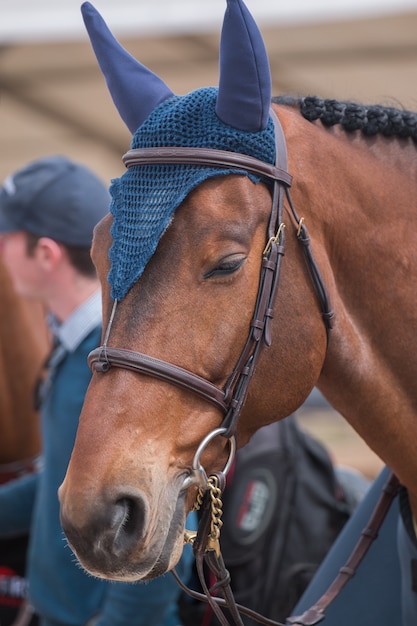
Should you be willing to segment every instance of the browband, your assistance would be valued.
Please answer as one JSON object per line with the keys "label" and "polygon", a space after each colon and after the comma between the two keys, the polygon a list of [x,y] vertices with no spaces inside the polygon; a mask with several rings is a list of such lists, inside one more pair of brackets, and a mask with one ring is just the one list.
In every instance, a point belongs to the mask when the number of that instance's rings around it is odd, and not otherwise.
{"label": "browband", "polygon": [[209,148],[171,147],[164,147],[156,148],[152,148],[130,149],[122,158],[123,162],[127,168],[140,165],[161,164],[202,165],[208,166],[236,168],[240,169],[275,180],[283,184],[290,186],[292,182],[292,176],[286,171],[272,164],[267,163],[250,156],[243,154]]}

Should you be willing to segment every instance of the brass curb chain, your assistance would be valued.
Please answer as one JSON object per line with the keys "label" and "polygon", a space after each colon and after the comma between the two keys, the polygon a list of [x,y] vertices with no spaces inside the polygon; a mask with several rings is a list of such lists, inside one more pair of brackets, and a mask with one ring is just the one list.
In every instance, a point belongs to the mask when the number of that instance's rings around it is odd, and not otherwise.
{"label": "brass curb chain", "polygon": [[[207,543],[206,551],[214,550],[219,557],[220,553],[220,546],[219,542],[220,536],[220,532],[223,522],[221,518],[223,513],[221,496],[222,492],[219,486],[219,481],[217,476],[213,475],[208,478],[207,490],[199,488],[193,508],[193,511],[197,511],[201,508],[204,496],[206,491],[209,491],[209,494],[211,502],[211,515],[210,532]],[[185,530],[184,535],[184,544],[193,544],[197,535],[197,531],[191,531]]]}

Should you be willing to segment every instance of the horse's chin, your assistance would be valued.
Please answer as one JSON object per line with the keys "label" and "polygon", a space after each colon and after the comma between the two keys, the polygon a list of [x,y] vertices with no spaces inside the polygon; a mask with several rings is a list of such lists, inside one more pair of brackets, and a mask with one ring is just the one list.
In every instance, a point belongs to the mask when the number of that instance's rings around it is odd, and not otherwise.
{"label": "horse's chin", "polygon": [[[150,554],[146,561],[141,561],[140,564],[134,562],[130,563],[123,563],[120,567],[117,563],[112,567],[103,571],[103,569],[97,570],[88,563],[82,562],[76,554],[81,565],[89,574],[102,579],[121,582],[133,582],[151,580],[160,576],[173,569],[180,559],[182,552],[184,543],[183,538],[183,527],[173,544],[168,535],[163,549],[156,560]],[[153,565],[149,568],[148,563],[153,560]]]}

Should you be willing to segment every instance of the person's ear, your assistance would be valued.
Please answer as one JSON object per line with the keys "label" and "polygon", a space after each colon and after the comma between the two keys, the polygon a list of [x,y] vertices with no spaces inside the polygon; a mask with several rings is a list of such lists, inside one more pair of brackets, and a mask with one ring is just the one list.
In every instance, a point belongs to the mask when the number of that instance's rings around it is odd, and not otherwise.
{"label": "person's ear", "polygon": [[50,269],[56,266],[61,260],[63,256],[63,249],[61,245],[54,240],[47,237],[41,237],[38,241],[34,252],[36,260],[46,269]]}

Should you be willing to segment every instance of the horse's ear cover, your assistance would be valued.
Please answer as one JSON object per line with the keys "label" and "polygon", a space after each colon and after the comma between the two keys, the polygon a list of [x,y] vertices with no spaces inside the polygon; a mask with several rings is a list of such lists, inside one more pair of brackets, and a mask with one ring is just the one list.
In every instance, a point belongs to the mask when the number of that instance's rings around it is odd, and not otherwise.
{"label": "horse's ear cover", "polygon": [[[247,8],[241,0],[227,0],[227,7],[223,24],[220,46],[220,65],[219,93],[216,105],[216,113],[223,122],[243,131],[256,132],[265,129],[268,122],[271,94],[271,79],[268,59],[262,38],[258,28]],[[129,54],[113,36],[101,16],[90,2],[84,2],[81,7],[83,18],[96,56],[114,102],[122,119],[133,134],[155,107],[173,94],[163,81]]]}
{"label": "horse's ear cover", "polygon": [[223,25],[220,46],[220,66],[219,92],[216,107],[216,113],[223,122],[245,131],[256,132],[266,128],[268,121],[271,99],[271,79],[268,58],[260,32],[244,3],[238,0],[228,0]]}
{"label": "horse's ear cover", "polygon": [[109,91],[121,117],[132,134],[133,134],[153,110],[162,102],[174,94],[161,79],[131,56],[115,39],[97,10],[88,2],[84,2],[81,8],[83,19],[101,70],[106,80]]}
{"label": "horse's ear cover", "polygon": [[[274,124],[269,114],[271,95],[271,81],[268,60],[260,32],[242,0],[228,0],[222,32],[220,48],[220,86],[198,89],[184,96],[177,96],[152,72],[135,60],[116,40],[95,8],[87,1],[82,6],[82,13],[91,42],[112,97],[120,115],[132,133],[131,148],[145,148],[167,146],[196,147],[225,150],[248,155],[268,163],[275,163],[275,143]],[[243,170],[191,165],[140,165],[129,169],[118,179],[113,180],[110,191],[113,199],[110,208],[113,218],[112,231],[113,243],[109,253],[111,264],[109,276],[112,297],[120,301],[140,276],[157,247],[159,241],[171,221],[173,213],[194,188],[210,177],[237,174],[248,176],[255,184],[260,178]]]}

